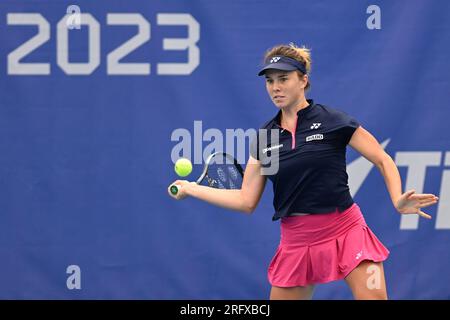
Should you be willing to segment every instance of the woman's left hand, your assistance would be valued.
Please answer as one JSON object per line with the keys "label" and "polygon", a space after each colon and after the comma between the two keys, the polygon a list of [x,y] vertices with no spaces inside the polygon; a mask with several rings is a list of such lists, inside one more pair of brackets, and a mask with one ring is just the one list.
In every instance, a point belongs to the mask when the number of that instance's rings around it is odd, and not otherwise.
{"label": "woman's left hand", "polygon": [[432,194],[415,194],[415,190],[410,190],[401,195],[397,201],[395,206],[398,212],[402,214],[417,214],[427,219],[431,219],[431,216],[421,211],[421,208],[436,204],[439,198]]}

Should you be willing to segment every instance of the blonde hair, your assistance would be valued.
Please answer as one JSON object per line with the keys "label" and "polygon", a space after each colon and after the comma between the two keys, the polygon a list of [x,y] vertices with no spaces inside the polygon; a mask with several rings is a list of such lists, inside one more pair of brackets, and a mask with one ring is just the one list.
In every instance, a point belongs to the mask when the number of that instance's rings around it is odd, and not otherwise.
{"label": "blonde hair", "polygon": [[[312,61],[311,56],[311,50],[305,47],[306,46],[300,47],[291,42],[289,45],[278,45],[273,47],[266,52],[264,57],[264,61],[266,61],[270,58],[276,56],[282,55],[296,60],[302,63],[305,67],[308,75],[310,73]],[[305,88],[305,91],[309,89],[311,85],[308,77],[308,82]],[[304,75],[301,71],[297,70],[297,72],[300,78],[304,76]]]}

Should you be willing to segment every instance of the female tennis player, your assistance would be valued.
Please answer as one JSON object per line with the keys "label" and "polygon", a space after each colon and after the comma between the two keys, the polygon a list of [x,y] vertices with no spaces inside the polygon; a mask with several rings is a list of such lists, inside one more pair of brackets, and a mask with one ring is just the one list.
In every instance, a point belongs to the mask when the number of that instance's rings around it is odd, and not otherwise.
{"label": "female tennis player", "polygon": [[[252,145],[251,154],[247,163],[241,189],[237,190],[217,189],[182,180],[174,181],[180,188],[178,195],[168,194],[177,199],[191,196],[225,208],[250,213],[256,208],[264,189],[267,177],[273,182],[275,213],[272,220],[281,220],[281,241],[268,269],[268,278],[271,286],[270,299],[312,299],[314,285],[344,279],[350,288],[355,299],[387,299],[387,294],[383,266],[383,261],[387,259],[389,252],[366,224],[359,206],[353,200],[349,192],[345,155],[348,144],[376,166],[382,174],[393,205],[400,214],[416,214],[428,219],[432,218],[420,209],[436,204],[439,198],[432,194],[416,194],[413,189],[402,194],[402,184],[398,169],[390,156],[384,151],[375,138],[352,117],[341,111],[316,103],[311,99],[306,99],[305,92],[311,85],[308,76],[311,69],[310,50],[292,44],[276,46],[265,53],[265,66],[259,71],[259,76],[265,76],[267,92],[275,105],[280,111],[264,125],[264,129],[279,130],[279,141],[269,141],[262,148],[259,137]],[[264,175],[262,169],[266,163],[263,158],[275,149],[278,153],[279,170],[274,174]]]}

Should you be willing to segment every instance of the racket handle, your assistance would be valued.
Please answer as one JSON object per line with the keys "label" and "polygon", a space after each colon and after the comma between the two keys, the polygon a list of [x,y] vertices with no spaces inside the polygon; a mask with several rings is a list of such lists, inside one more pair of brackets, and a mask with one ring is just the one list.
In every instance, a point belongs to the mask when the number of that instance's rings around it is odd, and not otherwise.
{"label": "racket handle", "polygon": [[179,188],[178,186],[174,184],[175,185],[171,185],[170,188],[170,192],[174,195],[176,195],[178,192]]}

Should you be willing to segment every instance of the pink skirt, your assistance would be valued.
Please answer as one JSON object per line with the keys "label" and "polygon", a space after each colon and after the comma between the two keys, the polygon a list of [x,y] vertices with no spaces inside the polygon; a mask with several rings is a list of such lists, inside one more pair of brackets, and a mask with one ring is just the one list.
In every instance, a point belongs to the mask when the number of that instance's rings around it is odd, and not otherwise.
{"label": "pink skirt", "polygon": [[368,227],[358,206],[355,202],[351,207],[341,213],[337,211],[332,213],[285,217],[281,219],[281,241],[268,269],[268,280],[274,286],[282,287],[305,286],[313,284],[329,282],[345,278],[359,263],[365,260],[370,260],[376,262],[384,261],[388,256],[389,252]]}

